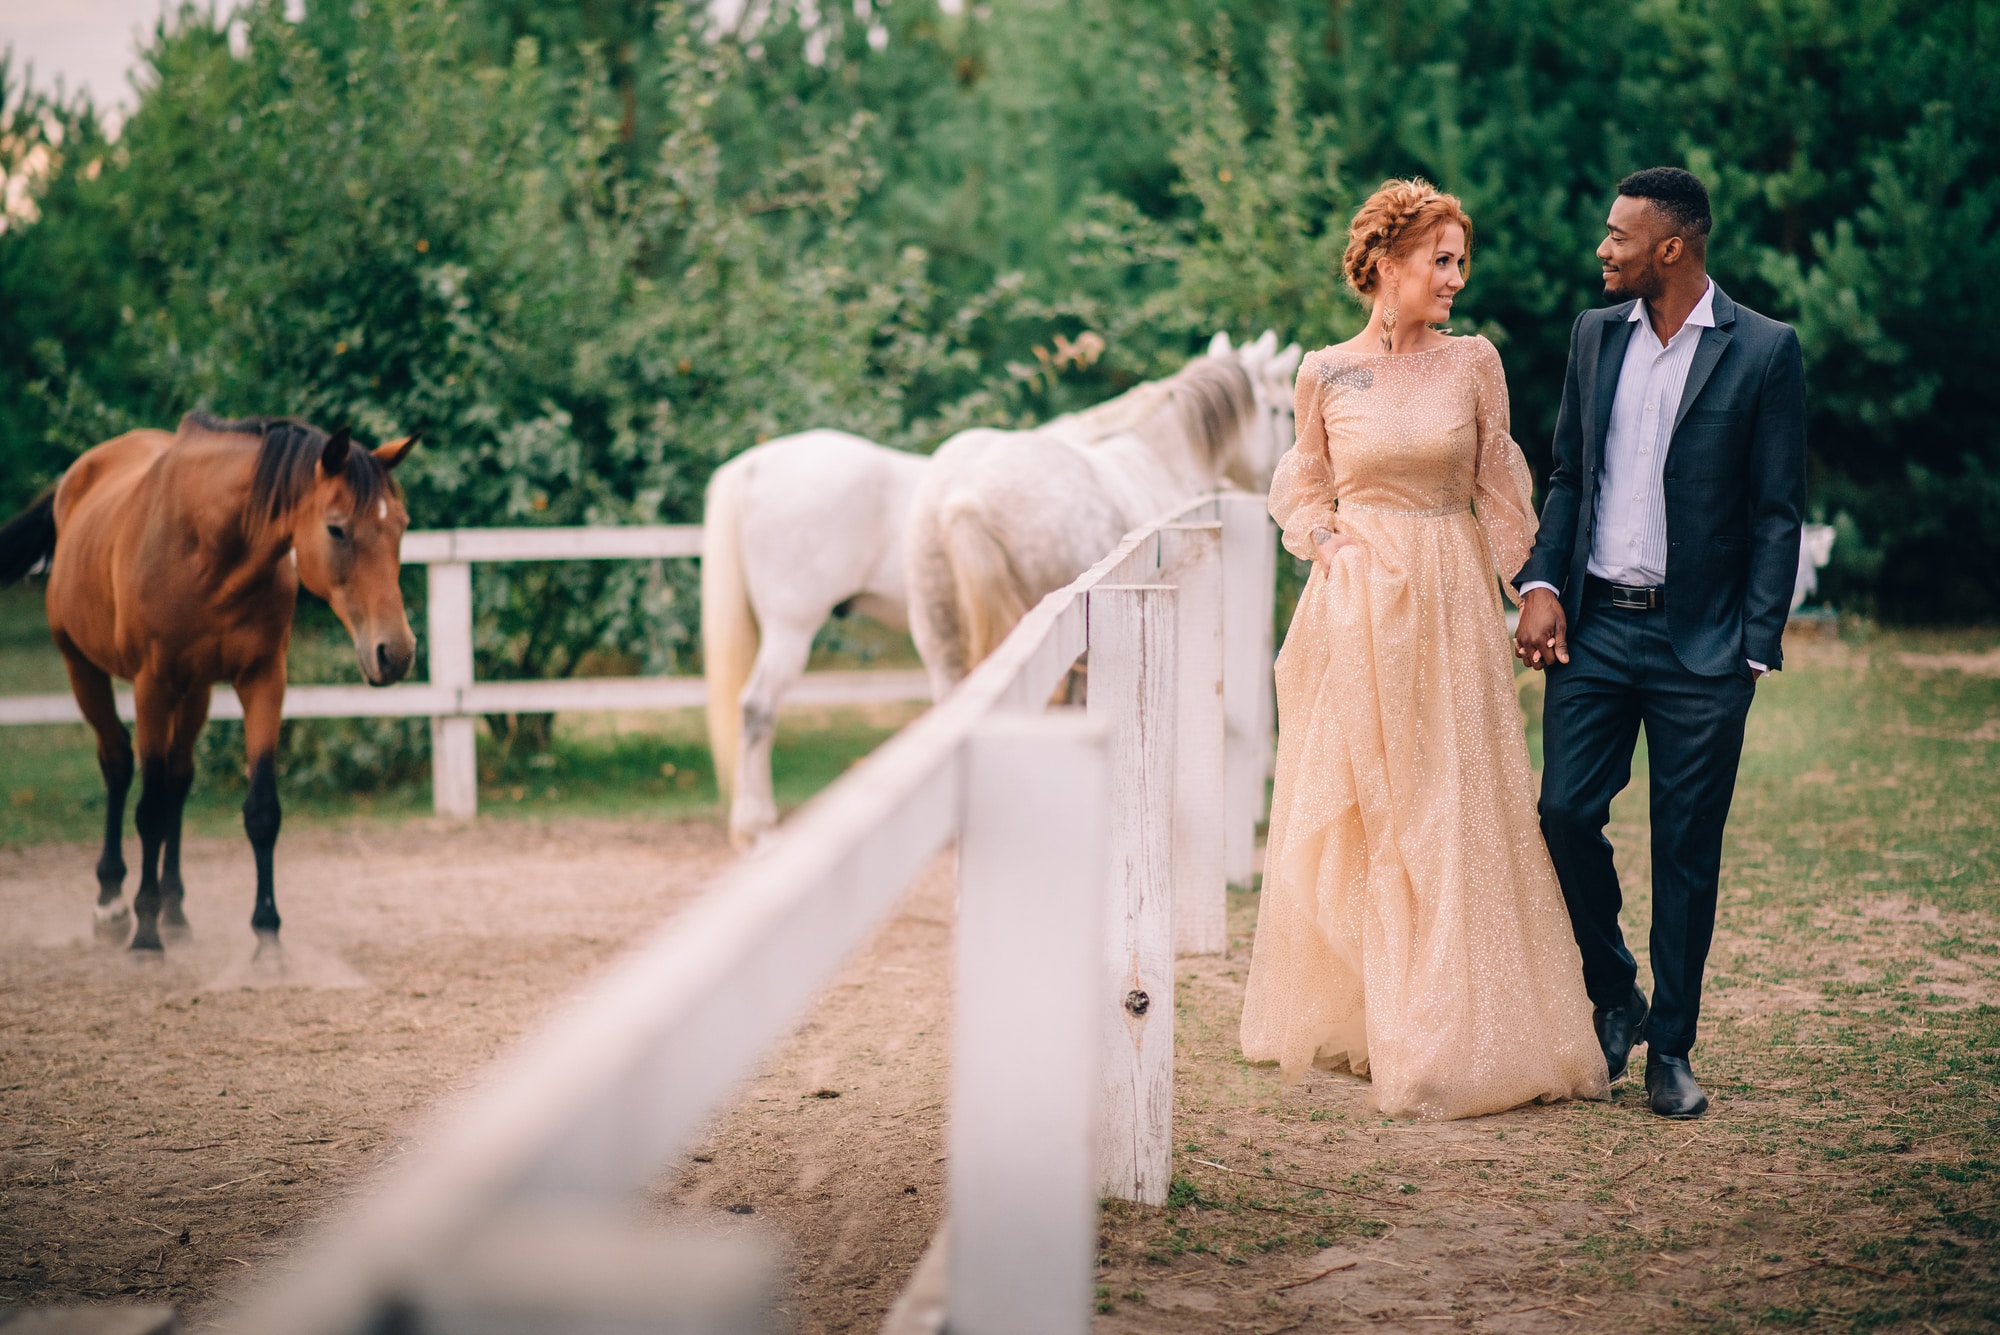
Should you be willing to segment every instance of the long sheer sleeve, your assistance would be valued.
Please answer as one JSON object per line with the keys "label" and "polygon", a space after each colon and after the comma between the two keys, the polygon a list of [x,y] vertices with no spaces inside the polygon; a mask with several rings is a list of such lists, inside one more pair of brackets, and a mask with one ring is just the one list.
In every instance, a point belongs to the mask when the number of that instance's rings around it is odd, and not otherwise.
{"label": "long sheer sleeve", "polygon": [[1539,523],[1532,502],[1532,476],[1522,451],[1511,436],[1509,396],[1500,355],[1490,342],[1481,337],[1475,358],[1478,444],[1475,466],[1474,510],[1509,598],[1518,604],[1520,598],[1512,582],[1532,551]]}
{"label": "long sheer sleeve", "polygon": [[1317,553],[1310,534],[1317,528],[1337,532],[1333,478],[1322,409],[1322,388],[1316,355],[1308,355],[1301,364],[1295,390],[1295,445],[1280,459],[1274,474],[1268,501],[1268,511],[1283,530],[1283,546],[1299,559],[1312,560]]}

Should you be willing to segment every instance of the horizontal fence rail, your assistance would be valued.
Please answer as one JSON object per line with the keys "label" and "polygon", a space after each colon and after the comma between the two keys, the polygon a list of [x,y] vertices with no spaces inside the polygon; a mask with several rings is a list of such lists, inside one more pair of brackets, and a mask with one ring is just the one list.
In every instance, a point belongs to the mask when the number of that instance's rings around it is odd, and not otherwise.
{"label": "horizontal fence rail", "polygon": [[[289,718],[416,717],[462,714],[471,717],[492,713],[699,709],[706,705],[704,680],[694,675],[483,682],[457,688],[415,683],[382,688],[333,685],[289,685],[283,714]],[[787,698],[787,703],[822,706],[904,702],[929,699],[927,677],[921,670],[835,670],[807,673]],[[0,696],[0,726],[79,723],[83,720],[72,695],[51,694]],[[219,686],[212,697],[211,718],[241,719],[241,706],[231,689]],[[121,718],[131,723],[135,717],[131,691],[120,691],[115,698]]]}
{"label": "horizontal fence rail", "polygon": [[[1270,734],[1254,703],[1270,670],[1269,578],[1258,618],[1231,617],[1231,593],[1253,588],[1243,571],[1268,569],[1269,529],[1234,513],[1262,498],[1228,495],[1205,499],[1132,534],[1080,579],[1044,599],[955,690],[800,809],[759,851],[724,870],[700,898],[551,1017],[448,1113],[397,1171],[300,1250],[289,1273],[253,1291],[226,1324],[276,1335],[359,1335],[360,1331],[755,1330],[780,1327],[775,1261],[745,1253],[743,1240],[673,1234],[634,1223],[631,1208],[896,907],[918,870],[956,841],[959,871],[948,1219],[920,1272],[936,1301],[898,1303],[898,1329],[1083,1335],[1089,1330],[1098,1192],[1160,1200],[1171,1141],[1174,947],[1177,921],[1220,922],[1226,859],[1255,829],[1191,836],[1185,825],[1257,820],[1239,794],[1264,782]],[[1088,711],[1047,709],[1080,659],[1087,661]],[[535,1241],[570,1239],[554,1260]]]}
{"label": "horizontal fence rail", "polygon": [[[434,809],[441,815],[469,819],[477,810],[477,719],[480,715],[582,711],[658,711],[705,708],[708,696],[701,677],[669,676],[478,682],[473,671],[471,565],[481,563],[699,558],[703,535],[702,525],[429,530],[406,533],[401,548],[402,563],[427,566],[430,681],[377,688],[359,685],[288,685],[283,710],[287,718],[425,717],[431,718]],[[812,706],[842,706],[929,700],[928,677],[920,670],[814,672],[806,674],[788,695],[787,703]],[[81,723],[82,713],[69,693],[0,696],[0,726]],[[232,689],[219,686],[212,695],[210,718],[241,719],[242,708]],[[120,717],[135,719],[131,691],[116,695]]]}

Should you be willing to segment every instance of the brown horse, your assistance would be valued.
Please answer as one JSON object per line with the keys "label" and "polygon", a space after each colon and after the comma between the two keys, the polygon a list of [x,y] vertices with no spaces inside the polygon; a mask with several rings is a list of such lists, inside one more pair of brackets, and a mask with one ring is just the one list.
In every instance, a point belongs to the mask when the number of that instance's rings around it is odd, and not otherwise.
{"label": "brown horse", "polygon": [[213,684],[231,682],[242,704],[249,782],[243,820],[256,862],[257,888],[252,923],[261,940],[274,940],[280,924],[274,897],[272,856],[280,824],[274,761],[286,681],[286,654],[299,584],[327,601],[353,636],[364,677],[373,685],[393,684],[409,671],[416,647],[399,591],[400,543],[408,518],[389,473],[417,442],[412,436],[370,451],[352,445],[345,429],[331,435],[288,418],[223,421],[195,412],[174,433],[141,429],[104,442],[79,457],[53,490],[0,531],[0,585],[14,581],[48,559],[47,616],[81,710],[96,734],[107,803],[104,849],[97,867],[99,930],[120,932],[128,914],[123,898],[122,818],[134,767],[133,744],[116,712],[111,677],[133,681],[142,790],[136,814],[142,858],[132,949],[161,950],[160,924],[185,929],[178,845],[197,738],[206,721]]}

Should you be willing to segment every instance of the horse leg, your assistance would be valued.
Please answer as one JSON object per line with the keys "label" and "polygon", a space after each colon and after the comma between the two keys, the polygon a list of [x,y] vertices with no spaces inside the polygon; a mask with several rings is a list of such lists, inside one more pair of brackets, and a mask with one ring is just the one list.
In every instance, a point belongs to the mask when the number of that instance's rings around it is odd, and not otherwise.
{"label": "horse leg", "polygon": [[184,888],[180,866],[180,853],[184,806],[192,784],[195,745],[207,719],[211,691],[198,687],[183,700],[175,721],[173,741],[169,757],[169,798],[163,847],[161,924],[169,935],[186,938],[189,926],[183,910]]}
{"label": "horse leg", "polygon": [[110,676],[59,638],[75,699],[97,738],[97,757],[106,792],[106,815],[103,847],[96,869],[99,892],[95,912],[99,935],[123,939],[131,913],[123,898],[123,884],[127,869],[122,856],[122,826],[125,806],[134,772],[134,758],[130,734],[117,715]]}
{"label": "horse leg", "polygon": [[285,682],[283,657],[278,658],[275,668],[237,682],[237,691],[243,706],[246,752],[249,774],[249,790],[243,809],[245,830],[253,850],[257,879],[256,898],[251,923],[261,943],[275,943],[282,922],[275,905],[273,854],[281,823],[281,811],[276,789],[275,762]]}
{"label": "horse leg", "polygon": [[738,847],[747,846],[776,825],[777,815],[771,769],[777,712],[783,698],[803,674],[818,625],[806,626],[773,618],[760,626],[761,640],[752,673],[741,697],[741,725],[735,791],[731,808],[730,835]]}
{"label": "horse leg", "polygon": [[170,760],[171,722],[179,704],[151,673],[143,673],[134,680],[141,790],[135,817],[141,843],[140,885],[133,901],[136,923],[130,946],[131,950],[158,952],[163,949],[157,926],[162,895],[158,866],[174,802]]}

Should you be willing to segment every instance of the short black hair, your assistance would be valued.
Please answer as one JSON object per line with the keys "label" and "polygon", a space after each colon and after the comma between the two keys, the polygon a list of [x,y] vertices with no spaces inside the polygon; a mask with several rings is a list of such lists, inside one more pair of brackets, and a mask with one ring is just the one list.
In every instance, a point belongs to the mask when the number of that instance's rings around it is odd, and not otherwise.
{"label": "short black hair", "polygon": [[1708,191],[1699,178],[1685,170],[1673,167],[1652,167],[1628,175],[1618,185],[1618,195],[1648,200],[1662,213],[1696,253],[1702,252],[1713,221]]}

